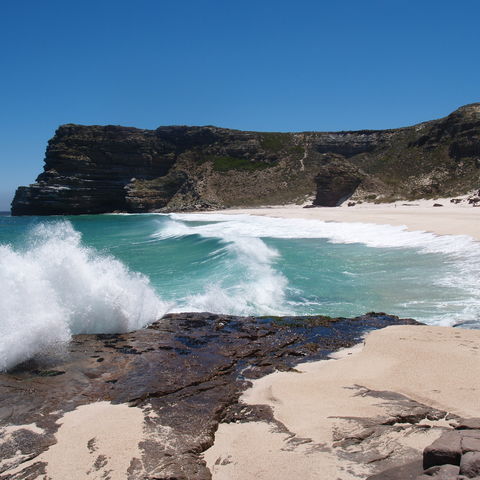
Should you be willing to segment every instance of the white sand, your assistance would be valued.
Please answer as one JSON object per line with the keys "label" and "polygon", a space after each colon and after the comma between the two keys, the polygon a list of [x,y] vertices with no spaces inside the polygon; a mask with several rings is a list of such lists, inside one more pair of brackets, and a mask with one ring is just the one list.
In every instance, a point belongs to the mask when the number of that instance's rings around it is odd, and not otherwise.
{"label": "white sand", "polygon": [[82,406],[66,414],[58,421],[61,425],[56,435],[57,443],[31,461],[22,463],[17,468],[5,472],[11,475],[37,462],[47,462],[46,473],[48,478],[54,480],[69,480],[98,479],[123,480],[127,478],[127,473],[132,461],[141,460],[141,452],[138,445],[143,439],[144,413],[140,408],[129,407],[125,404],[115,405],[108,402],[99,402]]}
{"label": "white sand", "polygon": [[[245,214],[286,218],[297,218],[341,222],[355,222],[406,226],[408,230],[416,230],[432,232],[438,234],[469,235],[480,241],[480,209],[464,203],[455,205],[448,199],[436,199],[434,200],[423,200],[408,202],[399,202],[388,204],[372,204],[368,203],[358,204],[353,207],[348,207],[345,202],[341,207],[332,207],[304,208],[298,205],[290,205],[274,207],[231,209],[216,211],[212,213],[237,214]],[[433,207],[433,203],[440,203],[444,207]]]}
{"label": "white sand", "polygon": [[[416,401],[463,416],[480,416],[480,331],[421,326],[394,326],[368,334],[364,350],[339,359],[303,364],[298,368],[302,373],[275,373],[255,381],[254,386],[243,395],[242,400],[247,404],[266,404],[273,408],[275,417],[298,437],[312,439],[310,443],[295,447],[286,435],[276,432],[272,424],[236,424],[220,425],[214,446],[206,452],[205,458],[214,475],[215,480],[283,479],[296,478],[316,479],[333,478],[337,479],[365,478],[371,468],[366,457],[361,461],[342,458],[333,444],[337,440],[364,428],[356,421],[337,417],[375,417],[393,414],[391,402],[365,394],[367,389],[400,393]],[[369,446],[385,454],[411,447],[420,451],[440,434],[435,428],[423,431],[415,430],[406,426],[397,433],[388,435]]]}

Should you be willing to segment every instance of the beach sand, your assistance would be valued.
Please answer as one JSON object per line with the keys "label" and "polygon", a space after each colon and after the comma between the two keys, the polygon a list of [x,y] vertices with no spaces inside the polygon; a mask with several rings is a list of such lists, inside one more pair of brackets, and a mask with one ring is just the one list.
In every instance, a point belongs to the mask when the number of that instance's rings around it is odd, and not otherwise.
{"label": "beach sand", "polygon": [[[116,405],[104,401],[81,406],[74,410],[66,413],[58,422],[60,426],[55,436],[57,442],[41,454],[29,461],[19,458],[23,462],[16,468],[10,469],[7,473],[12,476],[34,464],[45,463],[46,478],[54,480],[68,480],[99,479],[122,480],[128,477],[128,472],[131,468],[132,462],[140,462],[142,455],[139,445],[144,438],[144,413],[140,408],[130,407],[125,404]],[[8,427],[13,431],[24,429],[25,426]],[[37,426],[27,426],[31,430]],[[4,434],[10,432],[0,432]]]}
{"label": "beach sand", "polygon": [[[379,425],[387,418],[395,418],[403,401],[402,395],[422,404],[461,416],[480,416],[480,331],[457,329],[449,327],[411,326],[393,326],[368,334],[363,349],[357,347],[337,359],[302,364],[297,367],[298,372],[278,372],[254,381],[253,387],[244,393],[242,400],[246,405],[269,405],[273,410],[275,418],[285,428],[279,428],[279,424],[257,422],[237,424],[221,424],[216,436],[215,443],[204,455],[215,480],[253,479],[264,480],[299,478],[308,479],[342,479],[365,478],[374,471],[377,458],[397,457],[400,464],[416,453],[420,458],[422,449],[437,438],[448,423],[445,419],[423,420],[425,428],[415,428],[407,422],[377,435],[367,431],[376,420]],[[363,437],[367,440],[347,447],[337,445],[343,439]]]}
{"label": "beach sand", "polygon": [[[349,208],[346,202],[339,207],[325,207],[305,208],[301,205],[291,205],[271,207],[232,209],[216,211],[211,213],[236,214],[245,214],[285,218],[297,218],[341,222],[354,222],[405,226],[408,230],[427,231],[442,235],[468,235],[480,241],[480,208],[476,208],[465,202],[458,204],[451,203],[449,198],[440,198],[432,200],[405,201],[387,204],[361,203]],[[443,207],[432,207],[436,203],[440,203]]]}

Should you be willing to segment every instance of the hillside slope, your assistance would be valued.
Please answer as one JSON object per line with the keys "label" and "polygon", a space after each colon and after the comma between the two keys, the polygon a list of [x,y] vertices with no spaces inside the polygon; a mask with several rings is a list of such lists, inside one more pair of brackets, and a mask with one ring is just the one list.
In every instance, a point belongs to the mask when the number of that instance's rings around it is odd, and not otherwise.
{"label": "hillside slope", "polygon": [[18,188],[12,203],[12,215],[78,214],[83,213],[171,211],[211,209],[235,206],[254,206],[301,202],[314,195],[316,205],[335,206],[350,197],[359,200],[387,201],[462,194],[480,186],[480,102],[459,108],[447,117],[400,129],[339,132],[274,133],[239,131],[209,126],[203,127],[172,126],[149,130],[118,126],[84,126],[71,124],[60,126],[47,146],[44,170],[33,185]]}

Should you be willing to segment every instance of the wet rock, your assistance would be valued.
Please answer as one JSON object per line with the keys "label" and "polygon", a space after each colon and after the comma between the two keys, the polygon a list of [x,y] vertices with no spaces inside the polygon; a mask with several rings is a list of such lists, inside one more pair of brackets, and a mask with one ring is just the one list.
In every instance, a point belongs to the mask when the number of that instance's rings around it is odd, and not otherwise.
{"label": "wet rock", "polygon": [[[142,453],[138,478],[168,478],[204,480],[212,478],[200,454],[212,445],[217,426],[222,420],[239,422],[273,418],[269,408],[259,407],[248,409],[239,406],[238,400],[243,390],[249,386],[249,380],[279,369],[288,370],[301,361],[325,358],[334,350],[352,345],[358,341],[366,330],[394,324],[417,324],[414,320],[373,313],[351,319],[320,316],[304,317],[242,317],[195,313],[167,315],[147,328],[125,334],[75,335],[61,356],[33,359],[8,373],[0,374],[0,426],[35,424],[35,431],[23,430],[0,441],[0,451],[3,462],[0,471],[1,478],[9,478],[9,470],[17,466],[21,472],[14,479],[39,478],[46,466],[38,461],[22,471],[21,462],[34,458],[54,443],[59,420],[64,413],[79,406],[99,401],[127,404],[138,407],[148,414],[145,425],[146,437],[140,446]],[[158,432],[168,432],[168,438],[163,438]]]}
{"label": "wet rock", "polygon": [[423,465],[425,469],[438,465],[450,464],[459,466],[462,455],[461,442],[461,437],[459,433],[455,431],[450,431],[445,433],[438,439],[430,445],[425,448],[423,454]]}
{"label": "wet rock", "polygon": [[443,207],[443,204],[438,203],[434,203],[433,206],[434,207]]}

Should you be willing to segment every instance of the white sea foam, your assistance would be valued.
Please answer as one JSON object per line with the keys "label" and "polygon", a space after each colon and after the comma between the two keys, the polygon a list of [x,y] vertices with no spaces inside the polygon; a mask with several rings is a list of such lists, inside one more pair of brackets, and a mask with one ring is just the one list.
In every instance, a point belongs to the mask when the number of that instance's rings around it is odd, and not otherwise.
{"label": "white sea foam", "polygon": [[170,214],[173,220],[192,222],[216,222],[188,227],[189,234],[196,233],[205,237],[217,237],[230,234],[236,236],[263,238],[324,238],[333,243],[361,243],[370,247],[412,247],[421,249],[424,253],[460,253],[479,245],[471,237],[464,235],[457,235],[441,236],[426,232],[418,231],[408,231],[405,226],[382,225],[350,222],[348,223],[301,219],[290,219],[245,215],[205,214]]}
{"label": "white sea foam", "polygon": [[[286,288],[288,283],[284,275],[276,270],[273,264],[278,255],[276,250],[266,245],[260,238],[239,236],[229,231],[223,232],[219,224],[214,237],[220,239],[225,245],[225,254],[220,277],[208,284],[203,293],[185,297],[175,306],[174,311],[207,311],[215,313],[224,313],[240,315],[267,314],[275,315],[292,313],[286,304],[285,299]],[[198,233],[195,227],[191,227],[180,221],[171,220],[163,224],[159,231],[153,236],[159,239],[174,238]]]}
{"label": "white sea foam", "polygon": [[146,276],[131,271],[119,261],[109,256],[103,255],[81,244],[81,236],[68,221],[40,224],[30,232],[25,248],[15,250],[7,245],[0,245],[0,370],[5,370],[31,357],[46,348],[68,340],[73,333],[118,333],[137,329],[157,319],[166,312],[168,306],[157,297]]}
{"label": "white sea foam", "polygon": [[[480,277],[480,244],[470,237],[463,235],[440,236],[432,233],[419,231],[409,231],[403,226],[379,225],[374,224],[325,222],[317,220],[273,218],[269,217],[244,215],[206,214],[170,214],[171,221],[158,234],[172,237],[196,234],[208,238],[217,238],[228,242],[232,245],[246,245],[254,240],[259,241],[267,248],[261,238],[280,238],[284,239],[301,238],[321,238],[333,243],[353,244],[357,243],[376,248],[412,248],[421,254],[441,254],[441,263],[450,267],[449,274],[437,278],[432,286],[445,286],[458,289],[464,293],[461,300],[449,300],[443,305],[438,304],[438,310],[433,316],[423,319],[438,324],[449,325],[459,321],[480,321],[480,290],[477,282]],[[273,287],[265,293],[280,292],[283,299],[287,285],[286,279],[272,267],[272,257],[265,257],[263,262],[250,255],[259,247],[255,247],[241,258],[245,262],[248,257],[253,265],[269,265],[264,271],[252,272],[252,282],[262,282],[262,273],[268,273],[264,280]],[[216,290],[205,294],[210,299],[208,305],[215,305],[215,301],[227,295],[230,302],[236,304],[237,299],[223,291]],[[273,308],[287,314],[285,305],[272,298],[272,301],[264,301]],[[245,286],[245,292],[252,296],[255,289],[255,285]],[[277,279],[278,285],[274,287],[273,279]]]}
{"label": "white sea foam", "polygon": [[[235,259],[225,265],[224,278],[229,275],[238,277],[231,287],[224,287],[220,281],[209,286],[203,294],[189,296],[181,303],[181,307],[176,309],[183,311],[208,311],[218,313],[227,313],[241,315],[289,313],[285,305],[285,292],[287,285],[287,279],[272,266],[272,262],[278,255],[277,251],[268,247],[262,240],[255,238],[248,239],[244,238],[230,239],[223,237],[222,241],[229,242],[226,249]],[[240,266],[242,271],[237,272]]]}

